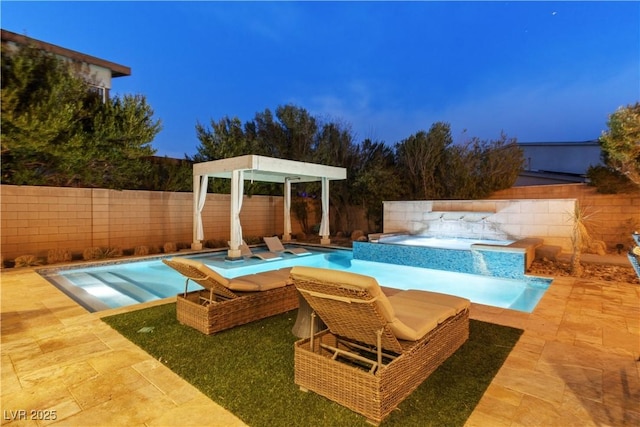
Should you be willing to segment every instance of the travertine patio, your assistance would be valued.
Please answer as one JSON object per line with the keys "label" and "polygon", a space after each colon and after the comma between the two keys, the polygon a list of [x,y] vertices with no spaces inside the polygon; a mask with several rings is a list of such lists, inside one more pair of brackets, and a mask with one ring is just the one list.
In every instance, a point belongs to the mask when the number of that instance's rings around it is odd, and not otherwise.
{"label": "travertine patio", "polygon": [[[2,425],[129,426],[241,426],[245,424],[212,401],[156,360],[117,333],[101,321],[99,317],[117,312],[88,313],[30,269],[1,272]],[[534,312],[530,314],[472,304],[471,318],[522,328],[525,332],[467,422],[467,426],[640,426],[640,286],[624,283],[600,282],[569,278],[557,278]],[[32,420],[32,415],[50,419]]]}

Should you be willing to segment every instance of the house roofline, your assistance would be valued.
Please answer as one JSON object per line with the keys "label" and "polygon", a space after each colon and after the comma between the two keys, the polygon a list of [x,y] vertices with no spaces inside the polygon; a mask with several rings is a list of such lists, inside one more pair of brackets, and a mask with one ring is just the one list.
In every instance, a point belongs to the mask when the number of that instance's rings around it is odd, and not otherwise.
{"label": "house roofline", "polygon": [[32,44],[39,49],[74,60],[102,67],[110,70],[113,78],[127,76],[131,76],[131,68],[126,66],[72,50],[15,33],[1,28],[1,38],[2,42],[12,42],[19,45],[25,45]]}
{"label": "house roofline", "polygon": [[517,145],[530,146],[561,146],[565,145],[566,146],[598,146],[600,145],[598,140],[591,140],[592,141],[560,142],[518,142]]}

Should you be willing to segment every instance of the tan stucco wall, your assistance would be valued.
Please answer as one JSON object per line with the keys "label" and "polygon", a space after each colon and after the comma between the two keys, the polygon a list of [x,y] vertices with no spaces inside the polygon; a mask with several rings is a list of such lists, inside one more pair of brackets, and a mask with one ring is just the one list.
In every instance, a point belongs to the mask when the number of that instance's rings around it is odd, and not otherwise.
{"label": "tan stucco wall", "polygon": [[[180,193],[141,191],[21,186],[2,185],[0,189],[1,255],[4,260],[27,254],[43,256],[51,249],[65,249],[76,252],[92,247],[118,247],[126,249],[141,245],[163,246],[166,242],[191,244],[192,240],[193,200],[191,193]],[[279,234],[283,233],[283,197],[265,196],[253,196],[244,198],[241,215],[244,236],[251,237]],[[230,231],[230,196],[222,194],[208,194],[203,214],[205,239],[219,239],[228,240]],[[292,217],[292,226],[294,234],[300,232],[299,223]]]}

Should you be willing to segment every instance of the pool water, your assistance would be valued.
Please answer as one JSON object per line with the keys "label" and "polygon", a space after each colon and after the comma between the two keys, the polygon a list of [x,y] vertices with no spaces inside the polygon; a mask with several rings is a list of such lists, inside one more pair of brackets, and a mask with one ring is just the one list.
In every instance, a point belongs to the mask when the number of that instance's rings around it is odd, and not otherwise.
{"label": "pool water", "polygon": [[415,246],[460,250],[470,250],[472,245],[477,244],[500,246],[506,246],[514,242],[513,240],[493,240],[481,239],[459,238],[454,238],[438,237],[415,235],[411,236],[403,235],[391,236],[380,239],[379,243]]}
{"label": "pool water", "polygon": [[[402,289],[419,289],[451,294],[467,298],[476,303],[528,312],[532,311],[550,284],[552,280],[528,276],[522,279],[512,279],[381,263],[354,259],[350,250],[329,250],[309,248],[312,254],[307,256],[283,255],[281,260],[267,262],[257,259],[249,259],[239,262],[227,262],[223,252],[188,257],[199,260],[224,276],[230,278],[275,269],[300,265],[347,271],[375,277],[380,285]],[[88,310],[97,311],[166,298],[184,292],[185,277],[167,266],[159,258],[151,260],[113,263],[81,268],[39,270],[40,274]],[[189,290],[199,289],[199,285],[189,281]]]}

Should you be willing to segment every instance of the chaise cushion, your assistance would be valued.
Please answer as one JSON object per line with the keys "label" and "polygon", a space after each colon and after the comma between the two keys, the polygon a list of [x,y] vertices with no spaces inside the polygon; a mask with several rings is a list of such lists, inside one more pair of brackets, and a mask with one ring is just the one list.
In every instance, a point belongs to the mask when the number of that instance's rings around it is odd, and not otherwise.
{"label": "chaise cushion", "polygon": [[[229,280],[224,277],[208,267],[203,263],[199,261],[193,259],[178,257],[172,259],[178,261],[184,264],[189,265],[197,269],[201,273],[210,277],[221,285],[228,288]],[[198,280],[199,276],[194,278],[190,278],[193,280]]]}
{"label": "chaise cushion", "polygon": [[265,291],[286,286],[288,282],[289,274],[290,269],[280,269],[278,270],[268,271],[247,275],[237,277],[229,280],[227,287],[232,290],[244,292]]}
{"label": "chaise cushion", "polygon": [[374,298],[376,306],[386,321],[394,335],[399,339],[413,341],[418,340],[449,318],[469,307],[469,300],[455,296],[432,292],[416,290],[400,291],[388,297],[383,292],[376,279],[372,277],[348,272],[299,266],[293,268],[291,274],[294,279],[314,279],[343,288],[351,288],[357,290],[365,290]]}
{"label": "chaise cushion", "polygon": [[[398,322],[394,322],[391,326],[398,339],[414,341],[419,339],[435,328],[441,323],[454,316],[465,308],[469,306],[469,301],[463,298],[441,294],[434,293],[426,291],[412,290],[408,291],[401,291],[389,297],[389,301],[394,308]],[[401,323],[408,327],[400,329],[396,324]]]}
{"label": "chaise cushion", "polygon": [[368,276],[343,271],[326,269],[322,269],[311,267],[296,266],[291,271],[292,277],[303,280],[307,278],[314,280],[321,280],[326,283],[335,285],[337,287],[356,290],[365,290],[375,299],[377,306],[381,313],[388,321],[392,321],[395,317],[394,311],[386,296],[383,292],[375,278]]}
{"label": "chaise cushion", "polygon": [[409,290],[401,292],[401,298],[423,299],[428,302],[453,308],[456,314],[470,307],[470,301],[469,299],[452,295],[435,292],[419,290]]}

